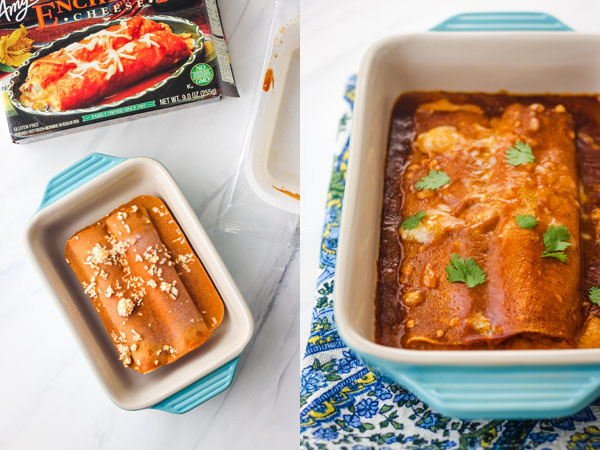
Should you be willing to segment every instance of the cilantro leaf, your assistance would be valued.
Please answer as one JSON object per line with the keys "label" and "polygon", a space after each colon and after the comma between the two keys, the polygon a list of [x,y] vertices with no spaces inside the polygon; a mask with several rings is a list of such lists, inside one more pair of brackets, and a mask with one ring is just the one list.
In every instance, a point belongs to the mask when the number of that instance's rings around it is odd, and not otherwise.
{"label": "cilantro leaf", "polygon": [[600,306],[600,288],[594,286],[589,289],[589,297],[590,301],[599,306]]}
{"label": "cilantro leaf", "polygon": [[415,185],[416,189],[420,191],[426,189],[436,190],[449,183],[450,179],[446,173],[442,171],[430,170],[427,176],[421,178]]}
{"label": "cilantro leaf", "polygon": [[401,227],[404,229],[413,229],[417,227],[420,223],[422,219],[427,215],[424,211],[419,211],[414,215],[410,216],[402,222]]}
{"label": "cilantro leaf", "polygon": [[514,166],[518,166],[522,164],[535,162],[535,158],[532,152],[532,150],[529,144],[518,141],[511,147],[506,151],[506,159],[508,163]]}
{"label": "cilantro leaf", "polygon": [[450,264],[445,269],[448,275],[447,280],[451,282],[464,282],[470,289],[485,282],[486,275],[482,268],[477,264],[473,257],[470,257],[466,259],[460,257],[456,254],[452,254],[450,258]]}
{"label": "cilantro leaf", "polygon": [[553,257],[558,259],[563,262],[566,262],[567,258],[563,251],[573,244],[567,241],[571,238],[571,236],[566,227],[562,225],[557,226],[551,225],[543,235],[543,240],[546,250],[542,253],[542,257]]}
{"label": "cilantro leaf", "polygon": [[568,258],[567,257],[563,251],[551,252],[545,251],[542,253],[542,257],[553,257],[560,260],[562,262],[566,262]]}
{"label": "cilantro leaf", "polygon": [[526,229],[531,229],[535,227],[537,225],[538,221],[534,216],[528,215],[521,215],[519,214],[515,219],[518,225],[523,228]]}
{"label": "cilantro leaf", "polygon": [[571,238],[570,234],[565,226],[561,225],[558,226],[550,225],[546,231],[543,236],[543,240],[546,247],[546,251],[550,252],[557,251],[563,251],[567,249],[572,244],[568,242],[562,242],[567,241]]}

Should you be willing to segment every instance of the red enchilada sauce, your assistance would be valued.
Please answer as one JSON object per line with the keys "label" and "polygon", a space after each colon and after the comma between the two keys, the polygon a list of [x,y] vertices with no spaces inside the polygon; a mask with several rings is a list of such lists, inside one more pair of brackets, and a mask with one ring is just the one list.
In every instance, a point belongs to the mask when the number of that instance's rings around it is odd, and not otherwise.
{"label": "red enchilada sauce", "polygon": [[[600,347],[600,309],[589,300],[589,288],[600,285],[600,103],[596,96],[483,94],[472,93],[416,92],[403,95],[395,104],[391,120],[386,163],[376,298],[376,342],[389,346],[419,349],[502,349]],[[453,252],[463,258],[473,257],[485,273],[485,280],[472,288],[461,282],[449,282],[445,269]],[[571,235],[565,263],[554,257],[542,257],[544,246],[543,236],[550,226],[566,225]],[[536,162],[514,166],[506,162],[506,150],[520,141],[531,145]],[[432,170],[447,172],[451,182],[438,189],[414,189],[415,183]],[[526,212],[529,208],[540,221],[531,229],[522,228],[515,223],[516,214]],[[402,230],[402,222],[419,211],[427,213],[420,226],[412,230]]]}
{"label": "red enchilada sauce", "polygon": [[300,200],[300,195],[301,194],[292,192],[283,188],[279,188],[275,186],[272,186],[274,189],[296,200]]}
{"label": "red enchilada sauce", "polygon": [[263,91],[268,92],[273,85],[274,85],[274,76],[272,68],[268,68],[265,74],[263,82]]}
{"label": "red enchilada sauce", "polygon": [[112,95],[103,99],[99,104],[104,105],[133,96],[155,85],[169,77],[177,68],[170,69],[171,70],[150,76],[132,85],[127,87]]}

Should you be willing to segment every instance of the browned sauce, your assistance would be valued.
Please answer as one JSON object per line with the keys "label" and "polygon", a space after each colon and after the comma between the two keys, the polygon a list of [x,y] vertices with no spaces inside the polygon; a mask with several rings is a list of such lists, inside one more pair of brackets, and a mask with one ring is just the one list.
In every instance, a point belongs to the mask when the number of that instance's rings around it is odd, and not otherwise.
{"label": "browned sauce", "polygon": [[300,200],[300,194],[292,192],[283,188],[278,188],[274,186],[272,186],[274,189],[288,196],[297,200]]}
{"label": "browned sauce", "polygon": [[[389,346],[419,349],[499,349],[600,347],[600,309],[588,300],[589,287],[600,285],[600,113],[598,97],[590,95],[526,95],[429,92],[406,93],[397,101],[392,112],[386,164],[376,299],[376,342]],[[463,283],[449,283],[445,270],[452,252],[464,258],[472,256],[487,274],[485,282],[471,289]],[[567,225],[573,245],[566,251],[568,262],[540,257],[544,249],[543,234],[550,225]],[[401,238],[400,227],[403,220],[421,210],[426,211],[433,222],[426,236],[406,239]],[[530,142],[537,162],[514,167],[505,162],[505,150],[517,141]],[[442,189],[417,191],[412,186],[431,169],[447,172],[452,182]],[[529,207],[540,221],[534,229],[526,230],[514,224],[517,213],[527,212]],[[422,106],[442,100],[442,108]],[[432,143],[438,149],[432,153],[422,150]],[[495,147],[497,151],[490,156],[489,149]]]}
{"label": "browned sauce", "polygon": [[270,67],[266,72],[264,77],[263,84],[263,91],[268,92],[270,89],[274,84],[274,76],[273,71]]}

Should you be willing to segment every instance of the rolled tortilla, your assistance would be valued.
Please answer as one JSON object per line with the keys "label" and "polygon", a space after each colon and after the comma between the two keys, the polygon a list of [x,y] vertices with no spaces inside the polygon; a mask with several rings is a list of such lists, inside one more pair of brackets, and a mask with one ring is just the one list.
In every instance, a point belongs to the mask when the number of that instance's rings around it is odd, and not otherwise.
{"label": "rolled tortilla", "polygon": [[147,19],[135,18],[90,36],[81,42],[73,44],[33,63],[26,81],[21,87],[21,102],[26,106],[45,111],[64,111],[89,106],[144,78],[169,68],[190,56],[193,42],[188,35],[180,36],[172,33],[168,26]]}
{"label": "rolled tortilla", "polygon": [[[519,347],[518,339],[524,339],[533,347],[574,345],[580,317],[579,285],[580,281],[579,206],[577,195],[577,168],[572,116],[563,109],[549,110],[539,105],[514,104],[505,109],[501,117],[491,120],[473,104],[449,109],[447,102],[420,106],[415,116],[415,138],[402,183],[405,195],[402,216],[407,217],[423,210],[427,215],[415,230],[400,230],[404,254],[400,278],[405,314],[401,345],[408,348],[462,348]],[[486,273],[486,282],[471,288],[462,283],[448,281],[445,269],[453,253],[465,258],[472,257]],[[544,250],[543,235],[550,225],[565,225],[571,234],[567,263],[541,256]],[[507,162],[505,151],[518,141],[530,143],[536,161],[514,167]],[[443,170],[452,182],[437,190],[417,191],[413,185],[430,170]],[[517,214],[529,214],[538,218],[538,226],[529,230],[519,227],[515,221]]]}
{"label": "rolled tortilla", "polygon": [[98,222],[80,231],[67,241],[65,252],[67,259],[99,314],[119,353],[119,359],[127,366],[142,373],[146,373],[172,362],[202,345],[222,321],[224,313],[223,302],[209,277],[163,202],[155,197],[143,195],[120,207]]}
{"label": "rolled tortilla", "polygon": [[[167,363],[169,352],[155,354],[168,342],[166,338],[170,336],[168,329],[152,306],[148,302],[139,308],[135,298],[135,290],[133,286],[127,287],[124,267],[109,256],[117,240],[111,235],[104,224],[97,223],[81,231],[67,242],[65,253],[68,261],[91,300],[115,346],[124,365],[143,373],[149,372]],[[132,312],[124,316],[119,313],[119,302],[131,302]],[[130,245],[125,241],[121,241],[123,249]],[[124,258],[123,253],[117,258]]]}
{"label": "rolled tortilla", "polygon": [[27,80],[20,88],[24,95],[34,97],[53,82],[61,78],[70,70],[75,69],[80,62],[89,62],[99,59],[108,49],[117,50],[126,44],[138,38],[145,33],[157,31],[163,29],[162,24],[137,16],[123,21],[104,30],[91,34],[82,40],[71,44],[59,50],[32,62],[28,72]]}

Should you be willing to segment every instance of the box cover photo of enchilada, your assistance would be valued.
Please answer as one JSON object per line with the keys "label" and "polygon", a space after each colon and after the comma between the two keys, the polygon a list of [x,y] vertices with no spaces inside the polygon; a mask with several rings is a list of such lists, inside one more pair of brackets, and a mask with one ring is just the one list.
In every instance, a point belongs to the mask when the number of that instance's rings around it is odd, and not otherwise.
{"label": "box cover photo of enchilada", "polygon": [[96,125],[103,122],[201,101],[217,100],[223,95],[238,96],[221,24],[216,0],[176,0],[58,1],[44,0],[33,5],[9,1],[10,7],[0,19],[0,82],[4,107],[13,141],[20,142],[79,127]]}

